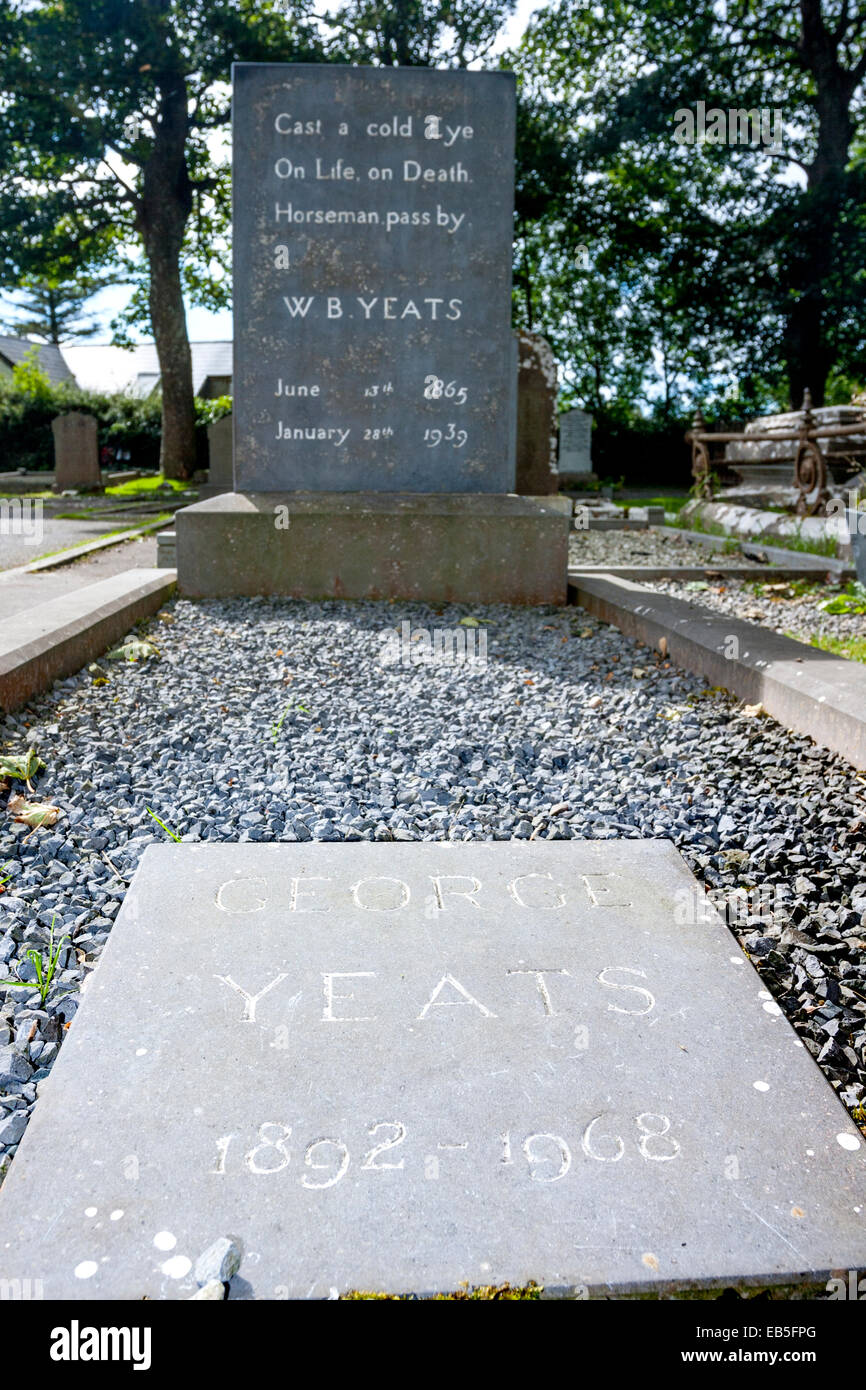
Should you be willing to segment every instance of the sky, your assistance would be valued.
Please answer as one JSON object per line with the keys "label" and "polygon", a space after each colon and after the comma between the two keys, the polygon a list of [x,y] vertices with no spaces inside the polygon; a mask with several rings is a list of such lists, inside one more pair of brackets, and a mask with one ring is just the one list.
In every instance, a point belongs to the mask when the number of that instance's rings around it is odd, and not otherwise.
{"label": "sky", "polygon": [[[133,291],[129,287],[112,286],[94,296],[87,304],[87,316],[100,322],[100,331],[91,338],[82,341],[93,343],[109,343],[111,339],[110,322],[124,307]],[[188,334],[191,341],[228,340],[232,337],[232,315],[230,309],[216,312],[187,304],[187,322]],[[542,7],[542,0],[517,0],[515,13],[503,28],[494,51],[501,51],[515,45],[522,35],[532,14]],[[0,296],[0,309],[5,314],[11,301]],[[149,340],[149,335],[141,333],[134,335],[141,341]]]}

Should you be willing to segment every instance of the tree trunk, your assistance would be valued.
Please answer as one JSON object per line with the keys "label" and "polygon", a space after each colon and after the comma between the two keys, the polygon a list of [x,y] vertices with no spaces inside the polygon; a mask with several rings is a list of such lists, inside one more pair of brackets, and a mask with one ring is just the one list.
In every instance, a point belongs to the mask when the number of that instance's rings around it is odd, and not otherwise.
{"label": "tree trunk", "polygon": [[531,333],[534,329],[534,322],[532,288],[531,276],[528,257],[528,248],[526,224],[524,220],[521,225],[522,257],[522,276],[527,319],[527,328]]}
{"label": "tree trunk", "polygon": [[60,341],[59,328],[57,317],[55,296],[53,290],[49,285],[48,290],[48,298],[50,329],[50,342],[55,345],[59,345]]}
{"label": "tree trunk", "polygon": [[846,173],[854,130],[850,109],[853,92],[851,75],[839,62],[837,40],[825,27],[820,0],[800,0],[801,28],[800,53],[814,80],[818,135],[815,157],[807,172],[807,186],[800,216],[801,238],[791,283],[796,295],[784,333],[791,409],[800,409],[804,388],[808,388],[817,407],[824,403],[827,378],[836,358],[828,336],[826,293],[834,272],[834,243],[846,200],[847,182]]}
{"label": "tree trunk", "polygon": [[192,192],[185,157],[187,129],[187,95],[183,76],[170,74],[162,83],[159,121],[151,155],[144,166],[142,193],[138,213],[138,222],[150,270],[149,299],[152,327],[160,370],[162,405],[161,471],[166,478],[188,479],[196,465],[195,414],[191,359],[180,275],[180,259],[185,227],[192,210]]}

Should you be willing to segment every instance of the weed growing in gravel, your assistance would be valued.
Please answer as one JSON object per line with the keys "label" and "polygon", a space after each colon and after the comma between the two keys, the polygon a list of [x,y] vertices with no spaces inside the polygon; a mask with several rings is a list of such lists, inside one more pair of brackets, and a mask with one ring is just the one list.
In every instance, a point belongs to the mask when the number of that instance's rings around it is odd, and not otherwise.
{"label": "weed growing in gravel", "polygon": [[855,582],[847,585],[844,591],[823,602],[820,607],[829,614],[845,614],[862,615],[866,614],[866,586]]}
{"label": "weed growing in gravel", "polygon": [[54,916],[52,916],[48,947],[47,961],[41,951],[33,948],[27,950],[26,958],[32,962],[37,976],[36,982],[9,978],[0,980],[0,985],[39,991],[41,1008],[45,1005],[56,970],[60,954],[66,942],[70,940],[68,935],[62,936],[56,944],[54,940]]}
{"label": "weed growing in gravel", "polygon": [[275,746],[283,724],[288,715],[294,710],[299,711],[309,716],[311,713],[308,708],[302,702],[298,702],[294,705],[290,704],[286,706],[279,718],[271,727],[270,731],[273,742]]}
{"label": "weed growing in gravel", "polygon": [[181,841],[181,836],[172,831],[150,808],[146,807],[147,812],[159,825],[172,841],[179,844]]}
{"label": "weed growing in gravel", "polygon": [[824,635],[811,637],[811,646],[858,662],[866,663],[866,637],[837,638]]}

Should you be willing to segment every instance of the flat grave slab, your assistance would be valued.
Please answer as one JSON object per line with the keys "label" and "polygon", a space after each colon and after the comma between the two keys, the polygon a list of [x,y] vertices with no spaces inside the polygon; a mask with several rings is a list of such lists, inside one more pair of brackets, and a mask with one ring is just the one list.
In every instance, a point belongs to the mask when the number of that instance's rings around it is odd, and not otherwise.
{"label": "flat grave slab", "polygon": [[866,1266],[866,1147],[859,1132],[669,842],[623,841],[158,846],[148,849],[0,1194],[0,1278],[42,1279],[46,1298],[105,1299],[186,1298],[195,1291],[194,1261],[221,1235],[243,1247],[238,1296],[325,1298],[354,1289],[419,1294],[485,1284],[538,1282],[550,1293],[629,1294],[746,1284],[824,1283],[832,1271]]}

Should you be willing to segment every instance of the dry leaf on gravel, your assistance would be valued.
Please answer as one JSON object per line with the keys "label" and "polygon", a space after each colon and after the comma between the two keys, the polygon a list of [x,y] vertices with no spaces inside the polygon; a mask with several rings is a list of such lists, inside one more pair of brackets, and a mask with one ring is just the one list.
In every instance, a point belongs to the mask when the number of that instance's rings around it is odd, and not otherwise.
{"label": "dry leaf on gravel", "polygon": [[62,813],[59,808],[48,803],[40,803],[27,800],[22,794],[16,794],[9,797],[7,804],[7,812],[14,821],[26,824],[33,829],[43,826],[53,826]]}

